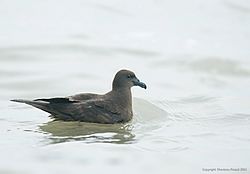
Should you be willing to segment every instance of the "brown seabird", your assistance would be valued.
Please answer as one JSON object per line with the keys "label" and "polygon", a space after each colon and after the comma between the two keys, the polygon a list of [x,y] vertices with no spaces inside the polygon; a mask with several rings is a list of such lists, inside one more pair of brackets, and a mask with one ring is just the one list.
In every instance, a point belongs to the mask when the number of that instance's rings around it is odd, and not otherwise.
{"label": "brown seabird", "polygon": [[11,101],[23,103],[33,106],[49,113],[50,113],[53,118],[57,120],[70,121],[77,121],[97,123],[103,123],[107,124],[122,123],[127,122],[132,119],[133,114],[132,107],[132,102],[131,87],[135,86],[139,86],[146,89],[146,85],[142,82],[140,82],[133,72],[128,70],[120,70],[115,76],[112,85],[112,90],[109,92],[103,95],[88,93],[83,93],[67,97],[40,99],[30,100],[16,99]]}

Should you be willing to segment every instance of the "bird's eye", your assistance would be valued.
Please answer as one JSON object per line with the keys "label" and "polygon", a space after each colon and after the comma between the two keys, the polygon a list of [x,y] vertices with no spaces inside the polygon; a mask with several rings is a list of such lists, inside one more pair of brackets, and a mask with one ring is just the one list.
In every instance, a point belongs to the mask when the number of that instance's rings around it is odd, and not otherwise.
{"label": "bird's eye", "polygon": [[130,75],[128,75],[127,78],[132,78],[132,76]]}

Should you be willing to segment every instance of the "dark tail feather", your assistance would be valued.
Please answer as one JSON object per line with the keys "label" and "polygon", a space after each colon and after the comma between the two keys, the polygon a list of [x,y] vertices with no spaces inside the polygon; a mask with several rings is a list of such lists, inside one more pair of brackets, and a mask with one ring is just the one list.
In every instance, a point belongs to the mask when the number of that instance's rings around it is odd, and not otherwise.
{"label": "dark tail feather", "polygon": [[9,101],[24,103],[25,101],[26,100],[19,99],[13,99]]}
{"label": "dark tail feather", "polygon": [[30,100],[18,99],[13,99],[9,101],[11,101],[16,102],[30,104],[28,103],[33,103],[35,101]]}
{"label": "dark tail feather", "polygon": [[38,105],[43,106],[48,105],[48,102],[42,101],[35,101],[31,100],[17,99],[12,99],[14,100],[10,100],[10,101],[22,103],[28,104],[34,106],[34,105]]}
{"label": "dark tail feather", "polygon": [[[51,103],[45,100],[30,100],[16,99],[12,99],[14,100],[10,100],[14,102],[24,103],[32,106],[42,110],[49,113],[55,117],[56,118],[60,120],[72,120],[72,117],[67,114],[68,113],[63,113],[55,109],[53,109],[53,107]],[[56,102],[53,104],[58,104],[61,102],[56,103]]]}
{"label": "dark tail feather", "polygon": [[12,99],[14,100],[9,100],[15,102],[24,103],[32,106],[42,110],[50,113],[53,114],[53,111],[50,109],[49,102],[41,101],[23,100],[25,99]]}

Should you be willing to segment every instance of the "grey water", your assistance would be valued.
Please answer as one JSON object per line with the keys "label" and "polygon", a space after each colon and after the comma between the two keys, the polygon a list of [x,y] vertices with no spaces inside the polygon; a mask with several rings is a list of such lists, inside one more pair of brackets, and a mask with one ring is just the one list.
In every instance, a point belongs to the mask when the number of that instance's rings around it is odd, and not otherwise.
{"label": "grey water", "polygon": [[[163,173],[210,173],[214,168],[217,173],[250,173],[250,34],[250,4],[248,0],[187,0],[165,1],[161,0],[127,1],[112,0],[98,1],[79,0],[67,1],[18,1],[0,1],[0,174],[83,173]],[[13,103],[8,100],[16,98],[30,99],[44,97],[66,96],[82,92],[104,93],[110,90],[113,77],[118,70],[123,68],[133,70],[141,80],[147,84],[148,90],[132,88],[134,117],[131,122],[124,124],[108,125],[72,122],[52,121],[47,113],[23,104]]]}

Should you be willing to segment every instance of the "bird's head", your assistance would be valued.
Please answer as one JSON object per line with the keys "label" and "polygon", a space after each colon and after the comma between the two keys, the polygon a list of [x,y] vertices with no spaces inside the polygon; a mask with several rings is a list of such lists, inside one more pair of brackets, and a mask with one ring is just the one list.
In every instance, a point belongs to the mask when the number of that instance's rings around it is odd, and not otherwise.
{"label": "bird's head", "polygon": [[113,88],[113,90],[123,88],[130,88],[134,86],[138,86],[145,89],[147,88],[146,84],[142,82],[138,79],[134,73],[134,72],[127,70],[121,70],[117,72],[114,78],[112,86]]}

